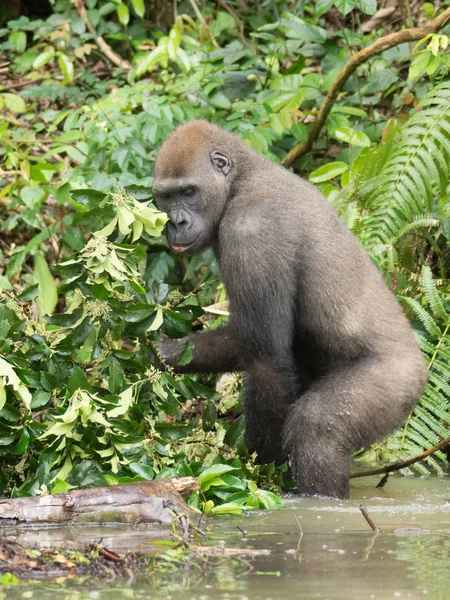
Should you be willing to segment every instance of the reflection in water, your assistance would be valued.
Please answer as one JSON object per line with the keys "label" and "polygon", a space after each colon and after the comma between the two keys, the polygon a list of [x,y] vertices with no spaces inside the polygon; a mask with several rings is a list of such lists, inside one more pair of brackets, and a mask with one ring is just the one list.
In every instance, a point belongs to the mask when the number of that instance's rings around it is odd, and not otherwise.
{"label": "reflection in water", "polygon": [[[188,561],[168,562],[166,570],[134,582],[96,583],[88,582],[85,587],[66,581],[61,586],[38,584],[9,588],[6,592],[8,600],[23,598],[42,600],[58,597],[64,600],[106,600],[154,598],[196,600],[231,599],[250,600],[319,599],[326,600],[415,599],[448,600],[450,596],[450,479],[443,478],[392,477],[385,490],[375,489],[373,480],[362,480],[353,485],[351,498],[348,502],[287,497],[285,509],[272,512],[253,512],[243,517],[225,517],[211,522],[212,531],[208,542],[215,546],[223,541],[226,547],[254,548],[271,551],[243,561],[225,557],[211,569],[206,563],[194,564]],[[143,551],[151,545],[143,532],[135,529],[133,534],[120,535],[121,545],[128,539],[132,549]],[[359,503],[364,503],[377,526],[384,530],[380,535],[372,533],[359,511]],[[245,537],[237,526],[246,532]]]}

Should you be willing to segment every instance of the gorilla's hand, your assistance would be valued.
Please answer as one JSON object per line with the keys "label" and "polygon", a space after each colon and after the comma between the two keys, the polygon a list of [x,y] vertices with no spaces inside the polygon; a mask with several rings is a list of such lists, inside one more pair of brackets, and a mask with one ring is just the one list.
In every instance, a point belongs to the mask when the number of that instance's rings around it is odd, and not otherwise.
{"label": "gorilla's hand", "polygon": [[163,339],[159,341],[156,345],[157,350],[160,357],[162,361],[166,364],[170,366],[174,366],[180,355],[184,349],[186,342],[186,338],[182,339]]}

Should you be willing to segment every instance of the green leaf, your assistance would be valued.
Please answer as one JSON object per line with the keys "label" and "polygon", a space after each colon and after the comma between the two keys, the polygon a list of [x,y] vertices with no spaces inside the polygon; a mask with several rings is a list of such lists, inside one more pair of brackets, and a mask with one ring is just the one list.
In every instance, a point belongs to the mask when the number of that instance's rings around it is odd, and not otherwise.
{"label": "green leaf", "polygon": [[151,324],[148,328],[147,331],[156,331],[163,323],[163,313],[162,309],[158,309],[156,313],[155,318]]}
{"label": "green leaf", "polygon": [[6,392],[5,387],[3,381],[3,379],[0,379],[0,411],[2,410],[6,402]]}
{"label": "green leaf", "polygon": [[128,195],[139,201],[144,201],[148,200],[153,197],[152,188],[148,187],[136,185],[130,185],[125,187],[125,190]]}
{"label": "green leaf", "polygon": [[115,408],[107,411],[107,416],[110,418],[115,418],[126,414],[132,405],[134,401],[134,397],[133,393],[134,391],[134,387],[130,386],[122,392],[119,396],[119,405]]}
{"label": "green leaf", "polygon": [[73,82],[74,76],[74,68],[72,60],[64,53],[60,52],[58,54],[58,60],[61,71],[63,75],[65,84],[69,84]]}
{"label": "green leaf", "polygon": [[134,462],[129,465],[129,469],[146,480],[151,480],[155,478],[155,472],[150,466]]}
{"label": "green leaf", "polygon": [[38,389],[35,393],[32,398],[30,408],[34,410],[38,409],[44,406],[50,401],[51,397],[51,393],[42,389]]}
{"label": "green leaf", "polygon": [[52,314],[56,306],[58,298],[57,286],[44,257],[41,253],[37,253],[34,259],[34,276],[39,286],[39,293],[36,301],[42,316]]}
{"label": "green leaf", "polygon": [[140,17],[141,18],[143,18],[145,14],[145,9],[144,0],[131,0],[131,4],[136,15]]}
{"label": "green leaf", "polygon": [[88,390],[88,392],[91,388],[86,375],[84,371],[76,365],[72,368],[72,372],[68,379],[67,385],[67,389],[70,395],[73,395],[74,392],[79,389]]}
{"label": "green leaf", "polygon": [[121,3],[116,9],[118,17],[120,23],[125,26],[128,25],[130,17],[128,6],[125,4]]}
{"label": "green leaf", "polygon": [[20,197],[24,204],[30,208],[34,208],[38,207],[40,203],[43,199],[45,195],[44,190],[40,186],[36,185],[27,185],[22,188],[20,192]]}
{"label": "green leaf", "polygon": [[48,49],[37,56],[33,63],[33,67],[34,69],[38,69],[45,65],[46,64],[52,59],[53,59],[56,54],[55,50],[53,49]]}
{"label": "green leaf", "polygon": [[19,294],[17,295],[17,299],[20,301],[29,301],[33,300],[38,296],[39,290],[39,284],[36,283],[28,287]]}
{"label": "green leaf", "polygon": [[112,394],[119,394],[123,388],[125,384],[125,376],[124,371],[120,362],[114,357],[111,357],[109,365],[109,371],[108,388]]}
{"label": "green leaf", "polygon": [[210,512],[217,515],[228,514],[233,514],[237,515],[242,514],[243,510],[242,505],[231,502],[228,503],[224,503],[220,505],[211,507],[209,511]]}
{"label": "green leaf", "polygon": [[357,0],[356,6],[364,13],[370,15],[374,15],[377,10],[377,0]]}
{"label": "green leaf", "polygon": [[22,401],[26,408],[29,409],[31,402],[32,397],[28,389],[22,382],[19,378],[11,364],[9,363],[0,356],[0,375],[3,379],[3,385],[11,386],[16,394]]}
{"label": "green leaf", "polygon": [[19,53],[23,53],[26,49],[27,39],[26,33],[23,31],[15,31],[10,34],[8,40],[14,47],[14,50]]}
{"label": "green leaf", "polygon": [[319,183],[327,181],[336,177],[340,175],[349,169],[349,167],[347,163],[340,161],[334,161],[336,162],[329,163],[312,172],[309,177],[309,180],[314,183]]}
{"label": "green leaf", "polygon": [[30,439],[30,434],[28,430],[29,429],[23,428],[22,433],[20,438],[14,449],[15,454],[19,456],[20,455],[24,453],[27,449],[29,445]]}
{"label": "green leaf", "polygon": [[69,191],[69,196],[73,198],[77,202],[83,205],[87,205],[91,203],[93,206],[97,206],[106,196],[106,193],[93,189],[80,189],[76,190]]}
{"label": "green leaf", "polygon": [[0,94],[6,108],[7,109],[14,113],[22,113],[26,112],[26,106],[24,101],[22,97],[16,94],[10,93],[3,93]]}
{"label": "green leaf", "polygon": [[418,54],[418,55],[413,61],[410,66],[408,76],[409,79],[419,77],[426,68],[432,57],[432,53],[428,50],[424,50]]}
{"label": "green leaf", "polygon": [[207,432],[212,430],[216,422],[217,418],[217,407],[214,401],[208,399],[203,409],[202,420],[202,426],[203,430]]}
{"label": "green leaf", "polygon": [[350,12],[352,11],[356,4],[356,0],[335,0],[334,3],[337,9],[341,12],[343,16],[345,16]]}
{"label": "green leaf", "polygon": [[371,143],[370,138],[364,133],[358,130],[353,129],[349,127],[340,127],[335,130],[334,135],[338,140],[342,141],[354,146],[361,147],[370,147]]}
{"label": "green leaf", "polygon": [[236,447],[237,443],[242,440],[244,435],[245,429],[245,419],[243,415],[240,415],[232,424],[229,428],[224,438],[224,442],[231,447]]}
{"label": "green leaf", "polygon": [[203,491],[209,490],[209,483],[221,475],[228,472],[233,471],[238,469],[229,465],[221,464],[215,464],[203,471],[198,478],[201,485]]}
{"label": "green leaf", "polygon": [[320,17],[332,7],[334,3],[334,0],[317,0],[315,6],[315,11],[318,17]]}

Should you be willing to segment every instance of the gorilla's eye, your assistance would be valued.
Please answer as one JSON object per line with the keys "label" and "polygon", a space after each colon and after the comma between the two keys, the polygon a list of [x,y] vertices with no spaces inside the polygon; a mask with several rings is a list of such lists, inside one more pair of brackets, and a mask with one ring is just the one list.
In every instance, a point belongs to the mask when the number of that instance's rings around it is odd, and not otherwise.
{"label": "gorilla's eye", "polygon": [[183,192],[184,196],[191,197],[195,194],[195,190],[193,187],[189,187],[183,190]]}
{"label": "gorilla's eye", "polygon": [[232,163],[230,157],[219,151],[215,151],[210,154],[211,161],[216,170],[226,176],[230,171],[232,167]]}

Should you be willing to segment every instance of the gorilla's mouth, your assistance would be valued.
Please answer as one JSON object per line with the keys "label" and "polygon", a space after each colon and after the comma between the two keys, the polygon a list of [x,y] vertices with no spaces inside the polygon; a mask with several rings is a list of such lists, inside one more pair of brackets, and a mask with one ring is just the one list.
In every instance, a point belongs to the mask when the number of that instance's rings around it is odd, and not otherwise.
{"label": "gorilla's mouth", "polygon": [[172,250],[176,253],[182,253],[186,252],[189,248],[195,244],[195,241],[189,244],[178,244],[170,243],[170,246]]}

